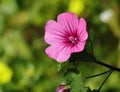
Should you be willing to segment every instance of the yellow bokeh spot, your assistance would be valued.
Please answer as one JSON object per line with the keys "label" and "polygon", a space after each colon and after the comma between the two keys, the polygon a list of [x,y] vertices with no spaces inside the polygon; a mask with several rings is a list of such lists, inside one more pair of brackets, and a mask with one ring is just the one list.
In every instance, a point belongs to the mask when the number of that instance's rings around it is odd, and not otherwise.
{"label": "yellow bokeh spot", "polygon": [[75,13],[77,15],[78,15],[84,10],[85,6],[82,0],[70,0],[69,6],[68,7],[68,11]]}
{"label": "yellow bokeh spot", "polygon": [[34,70],[32,69],[28,69],[27,72],[27,73],[31,78],[34,74]]}
{"label": "yellow bokeh spot", "polygon": [[12,70],[7,66],[7,64],[0,61],[0,84],[4,84],[8,83],[11,79],[13,74]]}

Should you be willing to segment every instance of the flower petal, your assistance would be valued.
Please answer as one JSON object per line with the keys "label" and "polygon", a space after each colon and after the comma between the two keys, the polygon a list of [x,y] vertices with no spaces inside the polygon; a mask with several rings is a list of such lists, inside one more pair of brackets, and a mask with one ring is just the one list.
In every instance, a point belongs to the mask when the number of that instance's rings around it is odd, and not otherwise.
{"label": "flower petal", "polygon": [[64,62],[68,60],[71,54],[71,49],[70,51],[69,46],[64,45],[66,44],[60,43],[62,44],[55,44],[51,46],[49,46],[46,50],[47,55],[52,58],[59,62]]}
{"label": "flower petal", "polygon": [[65,34],[65,33],[58,24],[59,23],[54,22],[56,21],[50,20],[49,20],[46,25],[45,28],[45,34],[44,38],[46,42],[46,43],[51,44],[58,43],[56,42],[61,42],[65,40],[65,36],[64,38]]}
{"label": "flower petal", "polygon": [[58,16],[57,19],[59,25],[61,25],[64,30],[70,35],[75,35],[77,30],[78,24],[78,18],[75,14],[68,12],[67,13],[63,13]]}
{"label": "flower petal", "polygon": [[86,28],[86,20],[85,22],[84,18],[80,18],[79,23],[77,34],[80,41],[84,41],[87,40],[88,36],[88,34]]}
{"label": "flower petal", "polygon": [[71,52],[73,53],[76,52],[80,52],[84,50],[85,45],[86,41],[82,41],[84,42],[79,42],[71,48]]}

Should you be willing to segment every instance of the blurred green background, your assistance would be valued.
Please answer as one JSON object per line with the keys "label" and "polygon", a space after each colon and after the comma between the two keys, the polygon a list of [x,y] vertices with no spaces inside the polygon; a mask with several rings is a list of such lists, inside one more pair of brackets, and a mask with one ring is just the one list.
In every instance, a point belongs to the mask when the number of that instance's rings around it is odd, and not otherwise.
{"label": "blurred green background", "polygon": [[[61,74],[57,71],[57,67],[58,63],[50,58],[45,54],[45,49],[48,45],[44,41],[43,36],[44,38],[44,29],[46,22],[50,19],[56,20],[57,15],[63,12],[70,11],[76,13],[80,17],[84,17],[87,22],[87,29],[89,33],[94,33],[94,54],[96,58],[104,62],[120,68],[120,10],[120,4],[119,0],[0,0],[0,92],[55,92],[56,87],[63,81],[63,77],[62,79]],[[105,92],[120,92],[120,73],[114,71],[105,85],[102,90]],[[85,64],[81,63],[80,70],[83,76],[86,76],[95,74],[107,70],[104,67],[96,65],[89,64]],[[98,88],[100,84],[106,76],[102,75],[104,76],[93,78],[95,79],[90,79],[86,80],[85,85],[90,87],[91,89]]]}

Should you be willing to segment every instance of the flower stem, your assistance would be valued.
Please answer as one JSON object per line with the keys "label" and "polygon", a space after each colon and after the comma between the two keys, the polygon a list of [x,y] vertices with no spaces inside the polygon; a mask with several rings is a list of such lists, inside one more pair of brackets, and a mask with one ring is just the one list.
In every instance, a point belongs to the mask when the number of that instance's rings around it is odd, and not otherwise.
{"label": "flower stem", "polygon": [[100,91],[100,90],[103,86],[112,73],[113,71],[112,69],[110,72],[103,82],[98,89],[98,92]]}
{"label": "flower stem", "polygon": [[94,63],[100,65],[101,65],[110,69],[111,70],[117,71],[120,72],[120,68],[115,67],[111,65],[105,63],[98,60],[92,55],[91,54],[86,52],[86,51],[81,52],[83,53],[73,53],[70,59],[70,61],[74,61],[72,60],[76,61],[80,61]]}
{"label": "flower stem", "polygon": [[93,56],[93,43],[91,39],[89,39],[90,41],[91,49],[91,53]]}
{"label": "flower stem", "polygon": [[116,71],[120,72],[120,68],[115,67],[108,64],[104,63],[100,61],[94,61],[92,62],[100,65],[101,65],[110,69]]}
{"label": "flower stem", "polygon": [[86,79],[96,77],[107,73],[111,71],[109,70],[98,74],[87,77],[84,78]]}

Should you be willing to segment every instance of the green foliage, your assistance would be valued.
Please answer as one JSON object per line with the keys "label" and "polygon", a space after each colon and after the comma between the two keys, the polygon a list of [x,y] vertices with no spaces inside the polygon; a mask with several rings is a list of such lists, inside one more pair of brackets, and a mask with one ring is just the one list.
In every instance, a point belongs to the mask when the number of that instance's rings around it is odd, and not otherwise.
{"label": "green foliage", "polygon": [[67,82],[70,86],[71,88],[71,92],[87,92],[83,90],[85,89],[84,88],[82,79],[81,74],[78,74],[78,75],[74,73],[70,73],[68,74],[64,77]]}

